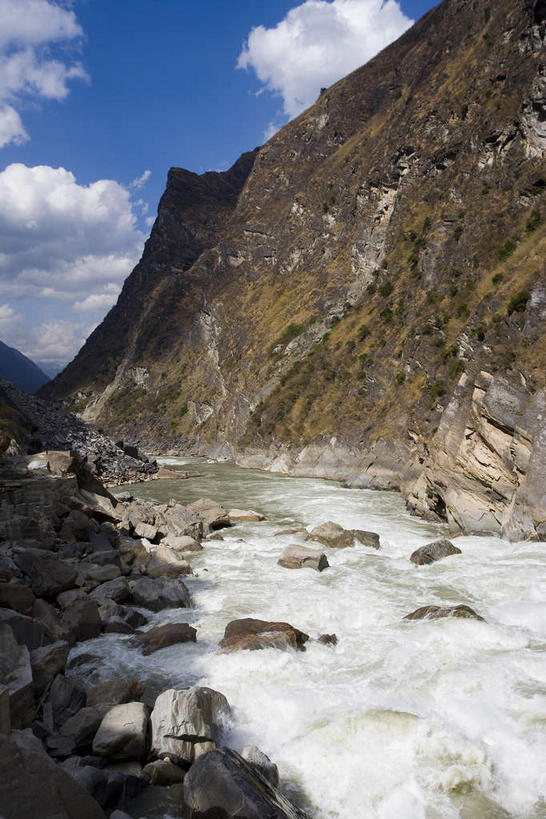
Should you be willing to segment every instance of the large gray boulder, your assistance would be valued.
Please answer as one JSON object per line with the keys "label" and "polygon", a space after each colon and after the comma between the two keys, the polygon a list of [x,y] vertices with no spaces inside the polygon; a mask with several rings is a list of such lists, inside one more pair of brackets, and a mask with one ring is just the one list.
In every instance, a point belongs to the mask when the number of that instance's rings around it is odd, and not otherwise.
{"label": "large gray boulder", "polygon": [[40,741],[28,731],[14,731],[8,735],[0,735],[0,815],[5,819],[96,819],[105,819],[105,814],[97,802],[66,772],[52,761],[45,752]]}
{"label": "large gray boulder", "polygon": [[8,625],[12,630],[16,640],[20,645],[24,645],[30,650],[34,649],[52,642],[52,636],[43,623],[38,620],[8,609],[0,609],[0,625]]}
{"label": "large gray boulder", "polygon": [[462,553],[461,550],[447,539],[441,539],[425,545],[419,548],[412,553],[410,557],[410,561],[417,565],[427,565],[449,556]]}
{"label": "large gray boulder", "polygon": [[223,748],[211,751],[201,756],[191,767],[184,780],[184,800],[187,819],[203,819],[207,817],[222,817],[222,819],[308,819],[307,815],[282,795],[255,766],[230,749]]}
{"label": "large gray boulder", "polygon": [[189,536],[181,536],[169,535],[162,539],[160,545],[168,548],[176,552],[198,552],[203,550],[203,546],[199,542],[199,541]]}
{"label": "large gray boulder", "polygon": [[35,693],[40,695],[54,678],[58,674],[64,670],[70,649],[70,644],[66,641],[57,641],[48,645],[33,650],[30,654],[30,660],[32,668]]}
{"label": "large gray boulder", "polygon": [[98,684],[87,690],[87,705],[95,708],[102,717],[112,708],[116,705],[132,702],[137,700],[141,697],[143,690],[143,686],[138,680],[130,678],[121,678]]}
{"label": "large gray boulder", "polygon": [[93,741],[93,753],[99,756],[106,756],[114,759],[133,760],[142,760],[146,753],[147,728],[148,718],[146,706],[138,701],[114,706],[104,716]]}
{"label": "large gray boulder", "polygon": [[77,571],[73,566],[57,558],[54,554],[38,549],[24,549],[15,554],[14,559],[16,564],[28,577],[32,591],[37,597],[52,598],[58,594],[74,587],[77,579]]}
{"label": "large gray boulder", "polygon": [[190,575],[192,571],[190,564],[175,551],[163,545],[160,545],[151,551],[149,560],[146,566],[146,574],[152,578],[159,578],[164,577],[175,578],[184,575]]}
{"label": "large gray boulder", "polygon": [[201,753],[215,747],[223,721],[227,719],[230,711],[227,699],[220,693],[212,689],[199,687],[180,690],[170,689],[162,693],[156,700],[151,716],[152,744],[151,750],[154,755],[161,758],[167,757],[176,763],[191,763]]}
{"label": "large gray boulder", "polygon": [[291,569],[309,568],[314,569],[320,572],[330,566],[324,553],[319,550],[295,544],[289,546],[284,549],[278,562],[280,566]]}
{"label": "large gray boulder", "polygon": [[128,582],[125,577],[118,577],[118,578],[107,581],[98,586],[91,592],[90,596],[101,604],[110,599],[118,603],[125,603],[130,601],[131,597],[131,592]]}
{"label": "large gray boulder", "polygon": [[62,625],[71,632],[74,641],[81,641],[95,638],[100,635],[102,623],[99,612],[99,607],[97,599],[78,599],[64,611],[62,618]]}
{"label": "large gray boulder", "polygon": [[10,724],[16,728],[29,726],[35,714],[35,709],[33,693],[33,679],[29,652],[26,646],[18,644],[12,631],[8,625],[0,625],[0,679],[3,685],[7,687],[9,694],[9,702]]}
{"label": "large gray boulder", "polygon": [[132,597],[135,605],[155,611],[159,611],[168,608],[187,608],[192,606],[189,591],[183,582],[175,579],[161,578],[154,579],[150,578],[142,578],[132,584]]}
{"label": "large gray boulder", "polygon": [[224,636],[219,645],[223,651],[230,651],[247,649],[254,650],[269,648],[292,649],[305,650],[305,642],[309,639],[309,635],[284,622],[276,622],[264,621],[252,618],[242,618],[229,622],[225,629]]}
{"label": "large gray boulder", "polygon": [[241,755],[244,759],[258,770],[274,787],[278,787],[279,783],[279,775],[277,765],[271,761],[269,757],[256,746],[247,746],[242,750]]}
{"label": "large gray boulder", "polygon": [[215,501],[208,498],[202,498],[188,505],[187,509],[191,512],[196,513],[203,523],[206,531],[211,531],[232,526],[228,512],[219,504]]}
{"label": "large gray boulder", "polygon": [[203,521],[197,510],[173,502],[167,506],[161,507],[157,512],[155,518],[155,524],[157,527],[159,537],[173,536],[175,537],[188,536],[200,541],[203,535]]}

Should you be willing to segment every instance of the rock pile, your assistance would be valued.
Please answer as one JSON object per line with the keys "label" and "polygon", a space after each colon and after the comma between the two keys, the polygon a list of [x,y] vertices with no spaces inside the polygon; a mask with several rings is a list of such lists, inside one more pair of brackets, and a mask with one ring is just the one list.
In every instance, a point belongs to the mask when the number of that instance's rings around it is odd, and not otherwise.
{"label": "rock pile", "polygon": [[[121,501],[108,493],[86,461],[69,452],[46,452],[2,460],[0,470],[0,766],[10,774],[0,779],[0,807],[4,819],[31,819],[39,803],[43,817],[104,819],[106,810],[112,817],[146,786],[180,785],[195,763],[217,753],[227,761],[206,803],[230,817],[233,793],[240,789],[257,819],[266,804],[279,818],[305,816],[280,795],[276,767],[258,748],[247,749],[246,761],[234,752],[217,748],[231,711],[224,695],[209,688],[170,689],[159,694],[152,708],[142,701],[143,687],[136,679],[117,679],[87,689],[70,678],[69,651],[76,643],[113,632],[132,635],[133,648],[147,655],[177,643],[196,642],[197,630],[185,622],[168,622],[143,631],[148,619],[140,610],[188,609],[193,603],[182,578],[191,572],[186,553],[200,550],[202,537],[231,523],[229,514],[212,500],[204,499],[186,507],[173,501],[163,506],[127,497]],[[286,647],[302,648],[308,636],[284,623],[264,624],[268,635],[253,622],[246,630],[230,624],[227,629],[243,648],[244,639],[265,644],[275,638]],[[201,798],[198,781],[191,781],[182,797],[192,817]],[[215,755],[207,765],[219,772]],[[245,512],[238,520],[259,518]]]}

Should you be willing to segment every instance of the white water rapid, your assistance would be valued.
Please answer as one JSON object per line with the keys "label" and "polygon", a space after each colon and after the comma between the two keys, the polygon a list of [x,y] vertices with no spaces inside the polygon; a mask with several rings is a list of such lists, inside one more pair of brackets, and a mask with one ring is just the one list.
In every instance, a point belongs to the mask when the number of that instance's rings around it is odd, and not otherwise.
{"label": "white water rapid", "polygon": [[[105,635],[79,650],[105,656],[97,671],[74,670],[96,682],[126,674],[137,675],[147,684],[148,698],[167,687],[183,687],[198,682],[223,692],[233,707],[234,720],[224,740],[236,749],[255,743],[277,763],[288,794],[318,819],[538,819],[546,814],[546,543],[508,543],[494,537],[459,537],[454,541],[463,553],[421,568],[408,562],[412,550],[445,534],[445,528],[409,516],[398,493],[348,490],[328,481],[293,478],[196,459],[166,459],[162,463],[199,470],[204,477],[178,481],[164,480],[128,487],[136,495],[164,502],[173,496],[182,503],[209,496],[228,508],[251,508],[266,514],[266,522],[240,524],[221,533],[225,539],[205,541],[203,552],[188,557],[197,576],[187,580],[196,608],[157,613],[150,622],[189,621],[197,628],[197,643],[169,647],[144,658],[120,635]],[[282,549],[301,536],[273,536],[282,527],[302,524],[311,527],[327,520],[381,534],[379,552],[359,544],[352,548],[325,550],[331,567],[323,571],[282,569],[276,563]],[[229,620],[248,616],[291,623],[314,638],[325,632],[337,634],[338,644],[333,648],[309,640],[306,653],[268,650],[220,654],[215,649]],[[472,606],[485,620],[402,621],[403,616],[425,604],[462,604]]]}

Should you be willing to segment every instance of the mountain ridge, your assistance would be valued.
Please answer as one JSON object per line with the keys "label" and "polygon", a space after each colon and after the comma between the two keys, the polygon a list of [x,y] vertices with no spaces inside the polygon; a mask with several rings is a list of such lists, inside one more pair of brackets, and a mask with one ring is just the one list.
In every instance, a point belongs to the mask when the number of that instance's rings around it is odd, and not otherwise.
{"label": "mountain ridge", "polygon": [[43,386],[50,381],[49,377],[37,364],[14,347],[5,344],[4,342],[0,341],[0,378],[8,380],[14,383],[17,387],[25,392],[32,393],[36,392]]}
{"label": "mountain ridge", "polygon": [[[153,308],[131,295],[130,315],[139,330],[132,348],[119,332],[119,303],[74,361],[44,392],[67,400],[87,418],[156,449],[227,455],[247,464],[346,479],[354,485],[402,488],[412,510],[466,531],[494,531],[510,537],[538,537],[545,533],[546,501],[536,487],[545,447],[537,421],[544,404],[545,233],[543,216],[546,97],[543,57],[545,34],[544,3],[519,0],[490,6],[464,0],[444,0],[390,47],[321,95],[316,104],[282,129],[237,172],[239,188],[203,245],[195,241],[202,224],[186,233],[188,210],[174,196],[170,176],[149,247],[125,287],[138,293],[137,283],[147,274]],[[183,238],[194,254],[175,276]],[[103,368],[106,349],[119,351]],[[159,253],[163,267],[149,263]]]}

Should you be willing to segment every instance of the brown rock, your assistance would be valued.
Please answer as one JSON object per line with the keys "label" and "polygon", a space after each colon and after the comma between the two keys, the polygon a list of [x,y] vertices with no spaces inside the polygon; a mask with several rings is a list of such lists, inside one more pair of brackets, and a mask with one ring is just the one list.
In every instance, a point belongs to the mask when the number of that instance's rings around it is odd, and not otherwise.
{"label": "brown rock", "polygon": [[149,629],[148,631],[138,634],[132,641],[134,645],[141,647],[145,655],[151,654],[165,647],[175,644],[187,642],[196,642],[196,629],[191,626],[187,623],[168,623]]}
{"label": "brown rock", "polygon": [[484,618],[477,614],[473,609],[466,605],[461,605],[446,607],[442,607],[431,605],[422,607],[409,614],[404,617],[405,620],[433,620],[450,617],[474,619],[484,621]]}
{"label": "brown rock", "polygon": [[245,521],[252,521],[257,522],[266,520],[263,514],[250,510],[237,509],[233,509],[229,511],[228,516],[232,523],[235,523]]}
{"label": "brown rock", "polygon": [[346,530],[338,524],[329,521],[325,523],[313,528],[307,539],[319,542],[332,548],[341,548],[353,546],[355,537],[351,530]]}
{"label": "brown rock", "polygon": [[362,530],[354,529],[356,530],[351,530],[356,540],[362,544],[371,548],[380,549],[380,539],[378,534],[373,532]]}
{"label": "brown rock", "polygon": [[225,509],[216,502],[207,498],[202,498],[187,506],[188,510],[197,514],[209,530],[216,530],[231,526],[231,522],[228,514]]}
{"label": "brown rock", "polygon": [[242,618],[231,622],[226,626],[224,637],[219,645],[224,651],[230,651],[247,649],[254,650],[271,647],[284,649],[291,648],[305,651],[304,643],[308,640],[309,636],[285,622],[272,622],[259,620],[251,618]]}
{"label": "brown rock", "polygon": [[324,553],[318,550],[298,545],[291,545],[284,550],[278,562],[279,565],[290,569],[311,568],[320,572],[330,566]]}
{"label": "brown rock", "polygon": [[5,607],[27,615],[31,613],[35,601],[35,597],[31,590],[26,585],[19,583],[0,583],[0,607]]}
{"label": "brown rock", "polygon": [[34,689],[37,694],[41,694],[47,686],[56,676],[64,670],[70,649],[70,644],[66,641],[58,641],[51,644],[33,650],[30,654],[30,660],[32,668],[34,683]]}
{"label": "brown rock", "polygon": [[151,785],[166,786],[182,782],[186,773],[178,766],[172,763],[168,758],[156,760],[148,764],[143,768],[142,775]]}

